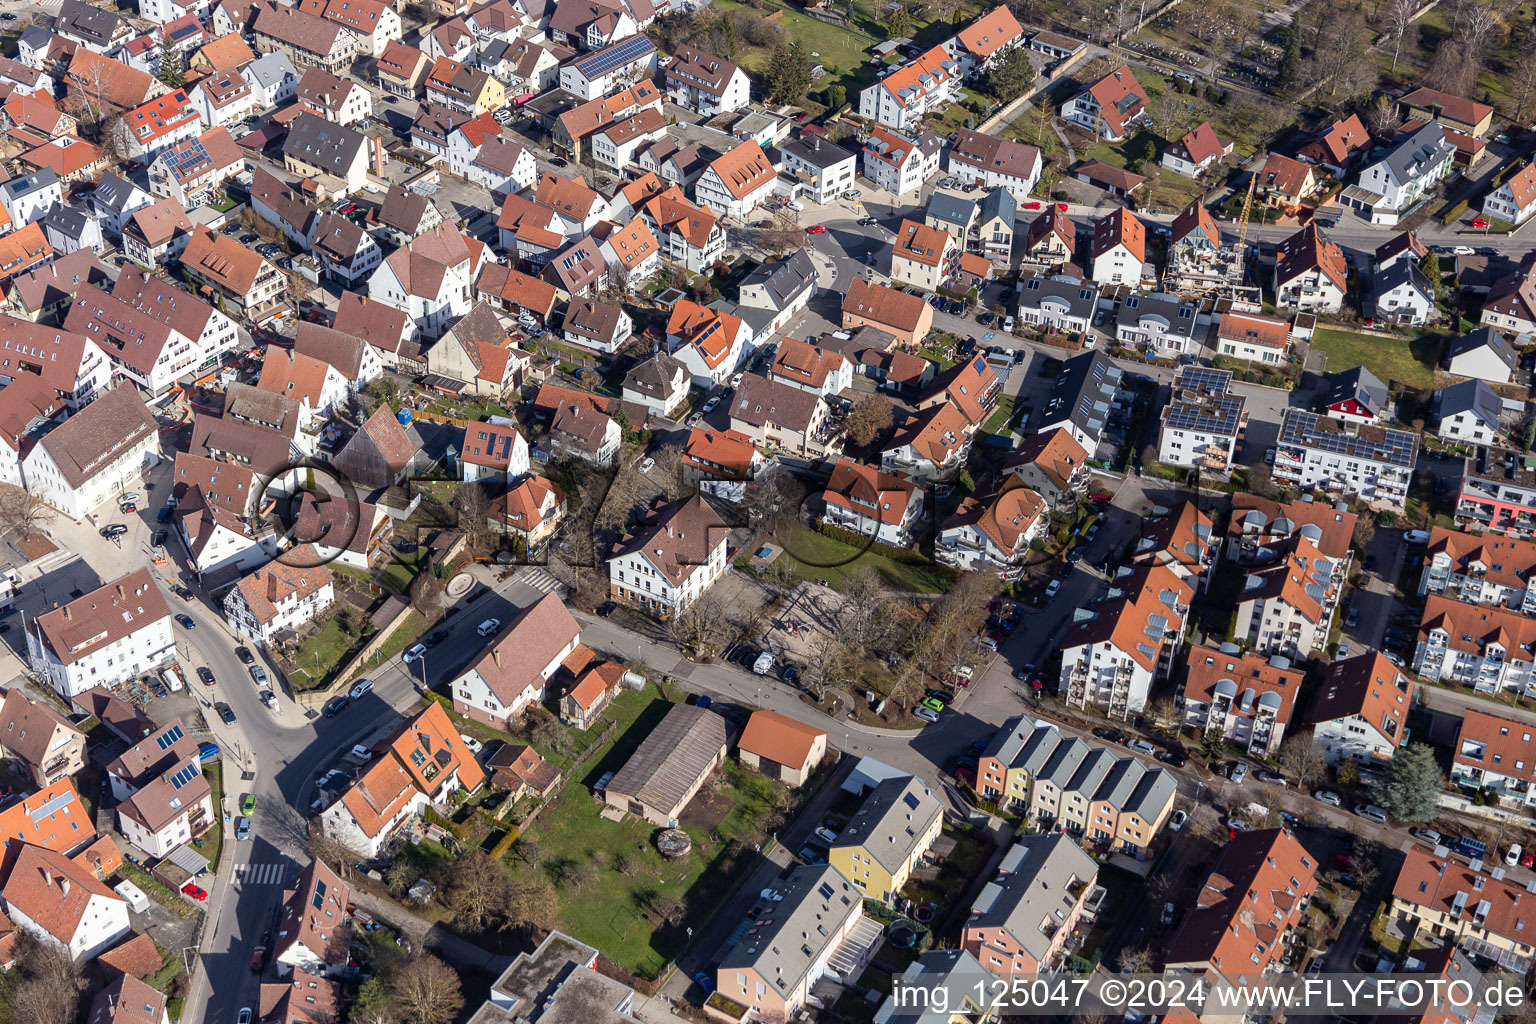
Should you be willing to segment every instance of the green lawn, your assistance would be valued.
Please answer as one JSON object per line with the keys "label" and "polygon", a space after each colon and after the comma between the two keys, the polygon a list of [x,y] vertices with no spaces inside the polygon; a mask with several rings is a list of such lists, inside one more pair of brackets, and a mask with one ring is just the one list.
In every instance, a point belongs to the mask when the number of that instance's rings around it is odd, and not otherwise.
{"label": "green lawn", "polygon": [[[755,826],[771,811],[775,783],[729,759],[710,779],[684,813],[682,825],[695,844],[685,859],[668,862],[654,848],[655,826],[631,816],[620,824],[600,818],[590,788],[604,772],[618,770],[672,706],[649,686],[645,691],[620,695],[611,710],[628,724],[587,759],[554,803],[538,819],[506,859],[514,874],[525,878],[540,873],[559,890],[559,927],[573,937],[601,948],[608,958],[644,977],[655,977],[684,950],[689,940],[687,927],[699,931],[758,860],[752,845],[768,838]],[[538,847],[537,867],[528,863],[526,842]],[[596,868],[588,877],[581,877],[582,864]]]}
{"label": "green lawn", "polygon": [[1013,418],[1015,410],[1015,397],[1007,395],[1002,395],[999,400],[997,407],[994,412],[985,423],[982,428],[984,432],[996,434],[1005,432]]}
{"label": "green lawn", "polygon": [[1319,328],[1314,335],[1311,347],[1328,355],[1327,372],[1335,373],[1363,365],[1388,385],[1394,381],[1419,389],[1426,389],[1432,386],[1440,339],[1437,334],[1427,334],[1411,339],[1397,337],[1383,338],[1333,328]]}
{"label": "green lawn", "polygon": [[324,686],[332,672],[339,668],[362,642],[357,632],[362,617],[353,611],[353,635],[349,636],[342,632],[339,615],[332,616],[317,635],[305,637],[298,651],[293,657],[294,669],[287,674],[296,690],[307,690]]}
{"label": "green lawn", "polygon": [[217,871],[222,844],[222,763],[213,763],[204,768],[204,774],[210,785],[214,825],[197,838],[196,848],[209,862],[213,871]]}
{"label": "green lawn", "polygon": [[797,577],[803,580],[824,578],[833,589],[842,589],[850,576],[866,567],[874,567],[885,583],[894,590],[930,593],[947,591],[955,581],[955,571],[939,565],[912,565],[895,561],[881,554],[881,544],[863,550],[798,525],[779,529],[777,538],[784,546],[784,557],[791,557],[795,561]]}
{"label": "green lawn", "polygon": [[[811,85],[812,92],[820,91],[839,79],[844,79],[851,102],[858,103],[850,78],[873,78],[873,73],[867,70],[869,48],[880,40],[854,28],[842,27],[817,20],[791,7],[770,1],[772,6],[780,12],[774,20],[785,28],[791,38],[799,42],[813,65],[822,64],[828,73]],[[743,46],[734,58],[735,62],[751,71],[762,72],[772,55],[770,50]],[[712,9],[725,12],[746,7],[735,0],[716,0]]]}
{"label": "green lawn", "polygon": [[377,582],[402,594],[408,593],[410,585],[428,557],[428,548],[419,543],[413,552],[407,553],[396,552],[391,562],[379,574]]}

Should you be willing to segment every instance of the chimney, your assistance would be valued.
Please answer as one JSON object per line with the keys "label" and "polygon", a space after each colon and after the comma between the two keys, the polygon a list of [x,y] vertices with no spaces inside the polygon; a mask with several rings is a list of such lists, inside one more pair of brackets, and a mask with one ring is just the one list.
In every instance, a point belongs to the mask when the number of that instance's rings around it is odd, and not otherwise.
{"label": "chimney", "polygon": [[491,653],[492,655],[493,661],[498,668],[501,666],[501,657],[499,648],[493,648]]}

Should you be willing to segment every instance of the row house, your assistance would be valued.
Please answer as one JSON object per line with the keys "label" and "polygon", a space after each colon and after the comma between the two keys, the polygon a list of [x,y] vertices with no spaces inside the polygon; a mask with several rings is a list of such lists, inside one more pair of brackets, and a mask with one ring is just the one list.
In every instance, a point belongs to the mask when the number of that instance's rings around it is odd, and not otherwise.
{"label": "row house", "polygon": [[194,230],[181,259],[183,271],[203,285],[205,293],[216,297],[221,305],[248,319],[259,319],[282,303],[286,295],[286,278],[277,267],[252,250],[238,243],[234,237],[221,233],[216,234],[199,224]]}
{"label": "row house", "polygon": [[1244,653],[1237,645],[1225,643],[1219,647],[1199,646],[1190,648],[1178,696],[1182,720],[1187,727],[1202,729],[1204,735],[1215,735],[1263,760],[1275,756],[1288,730],[1305,673],[1284,657]]}
{"label": "row house", "polygon": [[357,36],[340,25],[297,8],[272,3],[258,5],[252,27],[257,49],[263,53],[281,52],[295,68],[319,67],[332,74],[344,73],[358,53]]}
{"label": "row house", "polygon": [[1481,861],[1470,864],[1445,852],[1415,843],[1409,850],[1393,884],[1390,912],[1394,927],[1413,941],[1418,941],[1421,933],[1432,946],[1457,948],[1483,958],[1517,974],[1525,974],[1536,960],[1536,926],[1528,926],[1526,916],[1533,893],[1517,880],[1505,877],[1503,868],[1484,868]]}
{"label": "row house", "polygon": [[1017,716],[1007,719],[978,758],[977,793],[1020,815],[1039,832],[1066,832],[1143,861],[1151,858],[1151,845],[1172,814],[1178,787],[1170,773],[1159,767],[1149,768],[1137,758],[1063,734],[1055,724]]}
{"label": "row house", "polygon": [[[76,413],[108,385],[111,375],[110,364],[101,348],[86,336],[9,316],[0,317],[0,384],[10,385],[21,378],[35,376],[43,383],[45,391]],[[10,298],[14,305],[34,287],[44,288],[53,283],[59,295],[35,297],[28,305],[35,304],[39,311],[57,310],[72,301],[65,289],[84,283],[99,284],[107,278],[91,252],[82,250],[82,257],[66,257],[35,272],[36,281],[25,277],[14,284]],[[57,283],[48,281],[56,271],[66,275]]]}
{"label": "row house", "polygon": [[1497,695],[1508,689],[1523,695],[1536,694],[1536,680],[1532,679],[1533,653],[1536,649],[1536,620],[1510,609],[1489,605],[1472,605],[1446,597],[1431,596],[1426,599],[1413,660],[1413,668],[1420,676],[1470,687],[1481,693]]}
{"label": "row house", "polygon": [[1130,550],[1134,564],[1165,566],[1197,592],[1208,591],[1221,547],[1220,537],[1215,536],[1211,519],[1192,501],[1183,501],[1170,510],[1159,510],[1143,522],[1140,535]]}
{"label": "row house", "polygon": [[894,775],[877,782],[829,849],[828,864],[871,899],[892,905],[942,833],[943,805],[921,780],[911,776]]}
{"label": "row house", "polygon": [[505,88],[501,82],[475,66],[444,57],[438,59],[425,80],[426,99],[477,117],[506,106]]}
{"label": "row house", "polygon": [[312,67],[306,70],[297,87],[295,98],[299,107],[318,115],[334,124],[349,125],[372,115],[372,96],[362,85],[354,81],[344,80],[320,68]]}
{"label": "row house", "polygon": [[1426,547],[1423,572],[1418,587],[1419,597],[1437,595],[1475,605],[1500,606],[1536,616],[1536,583],[1531,580],[1536,571],[1536,541],[1511,537],[1474,535],[1443,527],[1433,527]]}
{"label": "row house", "polygon": [[1144,709],[1152,683],[1170,674],[1173,655],[1180,648],[1188,626],[1188,609],[1195,590],[1168,566],[1154,565],[1124,571],[1112,581],[1108,597],[1095,611],[1079,610],[1063,641],[1063,657],[1059,688],[1069,706],[1082,708],[1091,705],[1105,709],[1110,716],[1126,719]]}
{"label": "row house", "polygon": [[1369,424],[1345,422],[1297,408],[1284,409],[1273,470],[1277,480],[1341,495],[1355,495],[1370,505],[1403,511],[1415,464],[1418,436],[1412,433]]}

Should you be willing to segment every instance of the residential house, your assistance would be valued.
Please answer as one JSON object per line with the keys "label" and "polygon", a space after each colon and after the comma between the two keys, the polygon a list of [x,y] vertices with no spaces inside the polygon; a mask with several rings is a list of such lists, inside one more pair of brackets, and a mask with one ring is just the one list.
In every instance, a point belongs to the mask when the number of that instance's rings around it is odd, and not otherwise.
{"label": "residential house", "polygon": [[989,190],[1005,189],[1020,201],[1027,198],[1038,182],[1043,166],[1041,154],[1037,147],[985,134],[963,127],[947,155],[946,168],[951,175]]}
{"label": "residential house", "polygon": [[1347,757],[1371,766],[1390,759],[1406,738],[1412,686],[1409,678],[1378,651],[1366,652],[1329,664],[1309,718],[1313,726],[1313,739],[1331,765],[1336,767]]}
{"label": "residential house", "polygon": [[1092,456],[1105,434],[1107,417],[1120,396],[1124,372],[1104,354],[1089,351],[1072,357],[1065,361],[1034,424],[1034,432],[1040,434],[1065,429],[1073,440]]}
{"label": "residential house", "polygon": [[298,84],[295,96],[298,106],[332,123],[346,126],[368,117],[373,112],[371,94],[359,83],[342,79],[320,68],[312,67],[307,69]]}
{"label": "residential house", "polygon": [[560,327],[562,338],[569,343],[607,354],[616,353],[628,343],[632,330],[632,320],[620,307],[590,299],[570,301]]}
{"label": "residential house", "polygon": [[602,712],[622,687],[625,668],[617,662],[606,662],[587,669],[577,683],[560,698],[560,721],[584,731],[597,721]]}
{"label": "residential house", "polygon": [[1418,593],[1421,598],[1431,594],[1449,597],[1469,604],[1503,606],[1529,614],[1536,611],[1536,583],[1528,582],[1536,569],[1536,542],[1518,538],[1470,534],[1442,527],[1435,527],[1430,531]]}
{"label": "residential house", "polygon": [[1495,384],[1510,384],[1519,369],[1519,357],[1505,337],[1492,327],[1483,326],[1452,339],[1447,347],[1448,370],[1451,374]]}
{"label": "residential house", "polygon": [[1025,32],[1011,11],[1004,7],[995,8],[978,18],[944,43],[946,50],[960,61],[964,77],[968,79],[979,77],[998,65],[1008,52],[1025,44]]}
{"label": "residential house", "polygon": [[611,271],[613,283],[629,291],[637,290],[661,268],[661,249],[642,216],[636,216],[629,223],[615,226],[602,242],[603,256]]}
{"label": "residential house", "polygon": [[1320,165],[1337,178],[1341,179],[1370,148],[1371,142],[1369,134],[1360,120],[1358,114],[1352,114],[1347,118],[1336,121],[1323,133],[1303,146],[1297,153],[1297,159],[1303,162]]}
{"label": "residential house", "polygon": [[604,0],[563,0],[553,6],[553,11],[546,15],[548,34],[555,43],[583,50],[597,50],[619,40],[631,37],[644,28],[640,21],[650,19],[644,16],[649,7],[642,9],[639,19],[622,1],[610,4]]}
{"label": "residential house", "polygon": [[1498,696],[1507,689],[1521,695],[1536,692],[1532,677],[1533,646],[1536,642],[1536,620],[1500,606],[1472,605],[1444,596],[1427,597],[1411,666],[1419,676],[1469,687],[1480,693]]}
{"label": "residential house", "polygon": [[716,767],[725,761],[728,746],[724,720],[719,714],[696,705],[674,704],[602,790],[606,807],[620,810],[660,827],[676,828],[680,816]]}
{"label": "residential house", "polygon": [[313,255],[317,257],[326,280],[337,281],[344,287],[359,287],[369,278],[382,261],[383,255],[381,247],[360,225],[348,218],[338,214],[326,212],[316,223],[311,245]]}
{"label": "residential house", "polygon": [[288,172],[312,179],[327,193],[336,196],[344,196],[361,190],[372,162],[374,147],[382,145],[377,138],[370,139],[349,128],[334,124],[306,110],[299,114],[290,124],[283,146],[284,167]]}
{"label": "residential house", "polygon": [[494,725],[504,725],[521,716],[528,705],[543,702],[547,683],[580,644],[580,626],[556,595],[547,595],[523,610],[489,640],[489,646],[451,684],[455,711],[461,715]]}
{"label": "residential house", "polygon": [[386,403],[379,407],[333,456],[331,461],[346,474],[354,484],[369,491],[393,486],[416,474],[423,468],[424,459],[421,440],[413,426],[401,424]]}
{"label": "residential house", "polygon": [[443,221],[442,213],[429,197],[396,185],[391,185],[379,209],[378,216],[379,227],[386,241],[398,247],[408,247],[413,240],[438,227]]}
{"label": "residential house", "polygon": [[520,316],[525,314],[534,317],[539,324],[549,324],[558,295],[557,290],[546,282],[497,263],[487,263],[476,282],[476,291],[478,298],[505,312]]}
{"label": "residential house", "polygon": [[[1408,852],[1393,884],[1389,919],[1412,943],[1433,939],[1437,950],[1474,952],[1512,972],[1528,971],[1536,956],[1519,903],[1530,892],[1516,879],[1507,877],[1504,868],[1484,866],[1481,860],[1465,863],[1458,857],[1416,843]],[[1451,1021],[1460,1016],[1437,1007],[1418,1018],[1430,1024],[1437,1019]],[[1446,976],[1424,981],[1461,986],[1475,979]]]}
{"label": "residential house", "polygon": [[[202,125],[214,128],[229,128],[255,112],[258,97],[250,84],[237,69],[229,69],[208,75],[190,89],[190,100],[197,112]],[[178,151],[194,140],[186,139],[172,147],[172,152]]]}
{"label": "residential house", "polygon": [[521,539],[528,552],[536,552],[552,535],[565,511],[565,500],[563,492],[549,480],[537,475],[527,475],[510,488],[504,496],[493,500],[490,520],[495,529]]}
{"label": "residential house", "polygon": [[1152,683],[1170,674],[1173,655],[1180,647],[1188,626],[1188,609],[1195,590],[1170,566],[1150,565],[1124,571],[1111,580],[1110,591],[1102,605],[1072,622],[1062,643],[1063,657],[1059,687],[1068,705],[1082,708],[1091,704],[1107,711],[1110,717],[1128,718],[1144,709]]}
{"label": "residential house", "polygon": [[193,226],[184,209],[174,198],[167,197],[158,200],[133,214],[123,228],[121,239],[124,255],[147,270],[153,270],[180,258],[191,240]]}
{"label": "residential house", "polygon": [[1391,422],[1393,407],[1387,387],[1369,370],[1363,366],[1332,374],[1328,379],[1329,390],[1323,404],[1326,416],[1348,423],[1377,424]]}
{"label": "residential house", "polygon": [[724,216],[743,217],[771,194],[778,177],[774,166],[757,142],[746,140],[712,161],[694,184],[694,197],[696,202]]}
{"label": "residential house", "polygon": [[1372,425],[1345,422],[1292,407],[1284,410],[1273,470],[1275,479],[1342,495],[1355,494],[1368,504],[1403,510],[1414,469],[1418,439],[1413,433]]}
{"label": "residential house", "polygon": [[1536,212],[1536,164],[1529,164],[1511,176],[1484,197],[1481,209],[1484,217],[1501,220],[1514,225],[1521,225]]}
{"label": "residential house", "polygon": [[909,415],[882,449],[881,466],[887,470],[921,483],[951,480],[958,474],[966,461],[974,434],[965,416],[955,404],[940,401]]}
{"label": "residential house", "polygon": [[472,286],[488,258],[484,245],[444,222],[420,235],[406,248],[398,249],[387,258],[369,281],[369,296],[406,313],[426,338],[438,338],[450,320],[468,312],[472,304]]}
{"label": "residential house", "polygon": [[1453,749],[1450,777],[1452,784],[1486,794],[1496,794],[1501,800],[1512,799],[1516,807],[1536,804],[1536,748],[1533,744],[1531,723],[1468,708],[1460,721]]}
{"label": "residential house", "polygon": [[935,558],[945,564],[969,570],[992,569],[1011,579],[1013,571],[1029,556],[1033,541],[1044,538],[1050,524],[1049,512],[1043,497],[1028,488],[1017,476],[1009,474],[995,493],[988,495],[967,495],[952,516],[941,525],[936,541]]}
{"label": "residential house", "polygon": [[1278,305],[1298,312],[1335,313],[1342,308],[1347,286],[1347,267],[1341,248],[1324,237],[1314,221],[1278,245],[1274,281]]}
{"label": "residential house", "polygon": [[1204,332],[1199,330],[1197,319],[1198,306],[1181,301],[1177,296],[1159,292],[1146,295],[1129,295],[1122,300],[1116,321],[1116,338],[1125,344],[1141,348],[1155,356],[1170,357],[1197,352],[1201,346]]}
{"label": "residential house", "polygon": [[759,448],[802,458],[821,458],[834,453],[837,440],[828,423],[830,412],[828,405],[815,393],[800,390],[755,374],[746,374],[728,405],[731,429],[751,439]]}
{"label": "residential house", "polygon": [[1220,160],[1232,153],[1233,143],[1219,138],[1209,121],[1204,121],[1165,149],[1161,158],[1161,166],[1187,177],[1198,177]]}
{"label": "residential house", "polygon": [[1221,355],[1274,365],[1282,363],[1288,357],[1291,326],[1284,320],[1250,314],[1228,312],[1221,315],[1216,328],[1215,349]]}
{"label": "residential house", "polygon": [[1402,134],[1389,149],[1365,161],[1360,172],[1358,185],[1346,188],[1340,197],[1344,204],[1356,207],[1375,224],[1394,224],[1451,173],[1456,152],[1455,147],[1446,139],[1440,125],[1429,123]]}
{"label": "residential house", "polygon": [[1305,673],[1284,657],[1246,653],[1231,643],[1219,646],[1195,646],[1187,653],[1186,668],[1179,690],[1182,720],[1186,726],[1203,730],[1203,735],[1219,734],[1225,741],[1263,760],[1276,755],[1290,725]]}
{"label": "residential house", "polygon": [[1122,207],[1096,222],[1094,230],[1092,279],[1102,285],[1128,285],[1138,288],[1154,269],[1148,264],[1146,256],[1146,233],[1143,222]]}
{"label": "residential house", "polygon": [[658,352],[629,370],[624,379],[621,396],[625,403],[640,406],[661,416],[669,417],[678,411],[687,398],[691,382],[691,373],[683,362],[664,352]]}
{"label": "residential house", "polygon": [[134,29],[115,11],[96,7],[81,0],[63,0],[54,19],[53,30],[55,35],[97,54],[106,54],[127,43],[134,36]]}
{"label": "residential house", "polygon": [[978,206],[977,217],[970,236],[965,241],[965,246],[974,252],[979,252],[990,260],[1010,263],[1016,227],[1018,204],[1012,192],[1004,187],[990,190]]}
{"label": "residential house", "polygon": [[830,847],[828,863],[868,898],[891,904],[942,833],[943,808],[938,798],[920,780],[909,775],[882,780],[869,794]]}
{"label": "residential house", "polygon": [[62,202],[62,186],[56,173],[50,169],[43,169],[31,174],[0,183],[0,208],[4,209],[11,225],[18,229],[40,219],[54,206]]}
{"label": "residential house", "polygon": [[771,710],[756,710],[750,717],[738,741],[738,756],[743,764],[757,770],[768,777],[792,787],[802,786],[821,763],[826,754],[826,732]]}
{"label": "residential house", "polygon": [[284,891],[275,945],[270,951],[271,962],[280,977],[296,976],[300,972],[320,977],[342,972],[348,965],[351,931],[348,915],[351,888],[317,857],[297,875],[292,888]]}
{"label": "residential house", "polygon": [[834,144],[818,135],[809,135],[782,143],[778,149],[781,174],[785,177],[797,181],[802,189],[801,195],[818,204],[829,204],[854,187],[857,154]]}
{"label": "residential house", "polygon": [[272,264],[228,235],[211,232],[201,224],[194,228],[181,260],[183,272],[202,284],[206,293],[214,297],[220,305],[250,319],[260,319],[283,302],[286,294],[286,282],[283,274]]}
{"label": "residential house", "polygon": [[303,552],[265,565],[239,580],[227,593],[223,601],[225,618],[235,633],[262,646],[267,646],[274,637],[286,631],[297,634],[302,627],[315,620],[335,602],[331,571],[325,564],[317,564],[313,554]]}
{"label": "residential house", "polygon": [[904,477],[882,472],[877,468],[853,461],[845,457],[835,464],[825,490],[820,494],[823,505],[821,515],[824,521],[884,544],[903,548],[915,539],[913,532],[924,519],[925,490]]}
{"label": "residential house", "polygon": [[1174,383],[1172,395],[1162,411],[1159,435],[1158,460],[1168,465],[1193,467],[1220,479],[1229,478],[1245,433],[1248,417],[1245,397],[1229,391],[1231,372],[1186,367]]}
{"label": "residential house", "polygon": [[842,303],[842,327],[846,329],[871,326],[890,334],[904,346],[915,347],[924,339],[932,328],[933,310],[922,298],[855,277],[849,284]]}
{"label": "residential house", "polygon": [[1137,565],[1166,565],[1198,591],[1205,591],[1211,582],[1221,545],[1220,538],[1214,535],[1210,518],[1191,501],[1181,501],[1170,510],[1158,510],[1143,522],[1140,536],[1131,549],[1132,559]]}
{"label": "residential house", "polygon": [[1267,204],[1291,211],[1297,210],[1303,202],[1317,191],[1318,181],[1313,166],[1281,154],[1271,153],[1258,175],[1257,193]]}
{"label": "residential house", "polygon": [[750,98],[749,80],[745,72],[735,64],[688,46],[679,46],[665,69],[664,86],[672,102],[706,116],[737,111],[747,106]]}
{"label": "residential house", "polygon": [[938,152],[925,149],[918,141],[883,126],[877,125],[872,127],[862,149],[863,175],[876,187],[900,195],[919,188],[922,183],[938,171]]}
{"label": "residential house", "polygon": [[590,100],[606,96],[654,76],[658,66],[658,50],[644,35],[633,35],[583,55],[572,62],[562,65],[560,71],[560,88],[584,100]]}
{"label": "residential house", "polygon": [[45,789],[78,773],[84,766],[85,735],[49,705],[40,701],[18,685],[12,685],[0,705],[0,749],[7,758],[12,758],[31,773],[35,786]]}
{"label": "residential house", "polygon": [[1505,446],[1508,440],[1501,424],[1502,401],[1483,380],[1471,379],[1435,392],[1431,407],[1435,422],[1434,434],[1443,440],[1482,446]]}
{"label": "residential house", "polygon": [[932,291],[945,286],[954,272],[960,250],[951,235],[935,228],[904,219],[892,244],[892,266],[891,277],[894,282]]}
{"label": "residential house", "polygon": [[392,40],[386,44],[377,61],[378,84],[385,93],[407,99],[419,99],[424,96],[426,77],[432,66],[432,60],[418,48],[409,46],[397,40]]}
{"label": "residential house", "polygon": [[395,368],[402,358],[413,360],[419,349],[412,339],[415,332],[415,325],[406,312],[354,292],[342,292],[332,322],[333,330],[364,339],[386,368]]}
{"label": "residential house", "polygon": [[1057,428],[1053,430],[1026,435],[1004,465],[1004,471],[1019,478],[1028,488],[1041,496],[1051,510],[1062,511],[1075,507],[1081,495],[1086,492],[1090,477],[1087,452],[1068,430]]}
{"label": "residential house", "polygon": [[209,201],[226,180],[244,171],[244,158],[228,130],[217,126],[196,139],[185,141],[157,158],[147,171],[152,195],[173,199],[184,209],[190,209]]}
{"label": "residential house", "polygon": [[1065,102],[1059,110],[1063,118],[1081,126],[1111,142],[1121,142],[1149,119],[1145,109],[1148,101],[1147,93],[1127,65],[1122,65]]}
{"label": "residential house", "polygon": [[1065,274],[1046,277],[1022,271],[1016,293],[1018,318],[1023,324],[1048,326],[1058,332],[1070,334],[1085,334],[1089,329],[1096,312],[1099,294],[1098,285]]}
{"label": "residential house", "polygon": [[293,99],[297,87],[298,73],[294,64],[284,52],[277,50],[259,56],[241,69],[242,75],[251,86],[257,109],[269,109]]}
{"label": "residential house", "polygon": [[645,522],[617,545],[607,560],[611,597],[661,618],[669,619],[686,612],[726,571],[725,554],[729,531],[725,522],[699,495],[658,508]]}
{"label": "residential house", "polygon": [[685,199],[680,189],[674,186],[644,201],[640,211],[660,246],[663,259],[696,273],[708,272],[724,251],[725,233],[713,211],[696,206]]}
{"label": "residential house", "polygon": [[[480,142],[464,171],[465,179],[486,189],[494,195],[505,195],[532,188],[537,180],[537,162],[530,150],[507,136],[492,131],[481,135]],[[470,141],[472,130],[466,124],[449,140],[455,144],[452,154],[457,152],[457,143],[461,140]]]}
{"label": "residential house", "polygon": [[1322,554],[1304,533],[1280,563],[1250,571],[1236,600],[1234,634],[1257,653],[1283,656],[1294,660],[1309,659],[1329,642],[1329,633],[1343,585],[1333,561]]}
{"label": "residential house", "polygon": [[1410,91],[1398,99],[1398,112],[1403,119],[1438,123],[1462,134],[1479,138],[1491,128],[1494,107],[1431,89],[1421,87]]}
{"label": "residential house", "polygon": [[673,305],[666,333],[666,348],[689,368],[695,384],[708,390],[732,375],[750,352],[751,331],[742,318],[704,306],[682,298]]}
{"label": "residential house", "polygon": [[[10,921],[47,945],[65,951],[74,963],[85,962],[108,950],[131,931],[127,901],[108,888],[90,870],[56,851],[24,843],[18,844],[0,893]],[[77,0],[65,0],[65,7]]]}
{"label": "residential house", "polygon": [[302,0],[298,8],[340,26],[352,36],[358,56],[379,58],[385,53],[390,43],[398,41],[402,35],[402,24],[399,14],[383,0]]}
{"label": "residential house", "polygon": [[153,204],[154,196],[133,183],[109,171],[102,175],[90,197],[90,202],[104,236],[110,241],[120,241],[123,227],[133,212]]}
{"label": "residential house", "polygon": [[279,51],[296,67],[319,67],[333,74],[344,72],[358,54],[357,36],[340,25],[299,9],[273,3],[257,5],[253,26],[256,48],[263,53]]}
{"label": "residential house", "polygon": [[514,425],[488,422],[466,425],[459,456],[462,479],[466,482],[490,481],[499,484],[509,484],[527,474],[530,469],[529,445]]}
{"label": "residential house", "polygon": [[152,857],[164,857],[216,824],[217,820],[211,786],[200,765],[198,745],[185,736],[179,717],[163,730],[144,739],[109,766],[109,778],[116,803],[116,819],[119,831],[133,846]]}

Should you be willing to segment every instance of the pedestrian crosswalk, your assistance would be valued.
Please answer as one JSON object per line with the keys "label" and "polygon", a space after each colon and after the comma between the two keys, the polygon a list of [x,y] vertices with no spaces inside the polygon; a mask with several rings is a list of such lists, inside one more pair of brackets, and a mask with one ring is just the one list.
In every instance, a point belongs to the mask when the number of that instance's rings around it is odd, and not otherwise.
{"label": "pedestrian crosswalk", "polygon": [[546,569],[538,566],[524,566],[517,574],[515,578],[516,582],[525,584],[545,593],[561,593],[564,589],[557,578]]}
{"label": "pedestrian crosswalk", "polygon": [[286,883],[291,867],[290,862],[284,860],[277,862],[249,863],[237,866],[235,870],[235,880],[245,885],[262,885]]}

